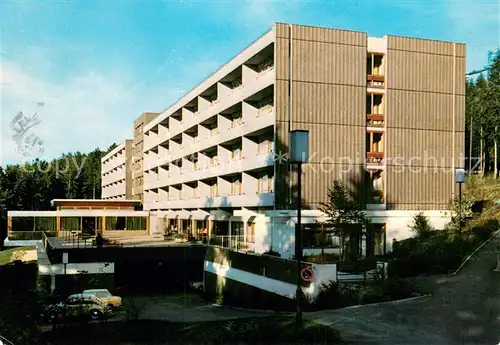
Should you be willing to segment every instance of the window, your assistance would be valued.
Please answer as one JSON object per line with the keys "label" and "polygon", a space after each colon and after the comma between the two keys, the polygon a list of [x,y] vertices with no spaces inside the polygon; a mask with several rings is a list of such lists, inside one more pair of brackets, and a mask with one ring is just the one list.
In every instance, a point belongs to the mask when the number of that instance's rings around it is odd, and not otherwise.
{"label": "window", "polygon": [[258,152],[261,154],[266,154],[272,152],[272,141],[270,140],[264,140],[258,144]]}
{"label": "window", "polygon": [[237,149],[233,149],[231,157],[232,160],[240,160],[242,157],[242,150],[239,148],[235,148]]}
{"label": "window", "polygon": [[383,54],[369,53],[367,59],[368,86],[373,87],[384,87],[384,58]]}
{"label": "window", "polygon": [[270,56],[270,57],[259,65],[257,66],[257,70],[260,74],[261,73],[270,69],[274,67],[274,56]]}
{"label": "window", "polygon": [[234,113],[232,116],[232,121],[231,126],[232,128],[240,126],[243,122],[241,113]]}
{"label": "window", "polygon": [[255,224],[253,223],[249,223],[247,224],[246,233],[246,242],[255,243]]}
{"label": "window", "polygon": [[384,202],[384,171],[380,170],[369,170],[369,179],[370,187],[369,191],[370,191],[372,195],[369,195],[370,199],[370,203],[380,204]]}
{"label": "window", "polygon": [[240,180],[235,180],[231,185],[231,195],[237,195],[242,194],[242,184]]}
{"label": "window", "polygon": [[340,248],[340,240],[338,236],[334,234],[334,229],[330,227],[326,226],[322,227],[321,225],[317,224],[311,224],[307,225],[303,225],[303,248]]}
{"label": "window", "polygon": [[218,164],[218,158],[219,157],[215,156],[211,158],[210,157],[210,162],[212,166],[217,166]]}
{"label": "window", "polygon": [[366,256],[369,257],[376,255],[385,255],[386,251],[386,224],[371,224],[367,230],[366,243]]}
{"label": "window", "polygon": [[258,193],[267,193],[272,192],[273,188],[273,177],[271,177],[266,175],[259,179]]}
{"label": "window", "polygon": [[383,153],[384,151],[384,138],[383,133],[379,132],[371,132],[367,133],[367,144],[368,152],[375,153]]}
{"label": "window", "polygon": [[270,98],[266,99],[262,100],[264,101],[259,102],[259,108],[258,115],[262,114],[263,113],[267,113],[272,112],[273,108],[273,98]]}
{"label": "window", "polygon": [[213,197],[217,196],[218,194],[218,188],[217,183],[215,183],[210,186],[210,196]]}

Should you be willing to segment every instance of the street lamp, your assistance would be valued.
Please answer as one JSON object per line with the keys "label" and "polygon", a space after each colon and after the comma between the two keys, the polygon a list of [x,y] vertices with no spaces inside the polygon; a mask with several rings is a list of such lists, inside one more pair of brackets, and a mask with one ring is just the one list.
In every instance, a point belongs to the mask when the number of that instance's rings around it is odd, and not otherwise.
{"label": "street lamp", "polygon": [[302,293],[301,282],[302,241],[301,214],[301,187],[302,164],[308,162],[309,148],[309,132],[306,130],[296,130],[290,132],[290,150],[289,154],[290,164],[297,164],[297,172],[298,176],[297,181],[297,221],[295,231],[295,255],[297,263],[296,292],[296,302],[297,306],[296,317],[296,321],[297,331],[301,330],[302,324],[301,297]]}
{"label": "street lamp", "polygon": [[465,169],[463,169],[459,168],[455,170],[455,181],[458,185],[459,189],[458,195],[459,194],[459,235],[461,238],[462,230],[462,213],[461,215],[462,209],[462,185],[465,181]]}

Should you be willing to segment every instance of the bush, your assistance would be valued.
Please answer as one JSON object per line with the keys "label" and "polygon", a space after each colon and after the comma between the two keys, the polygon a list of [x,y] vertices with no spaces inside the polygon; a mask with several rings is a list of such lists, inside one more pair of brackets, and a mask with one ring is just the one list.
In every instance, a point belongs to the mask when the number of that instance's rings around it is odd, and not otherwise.
{"label": "bush", "polygon": [[281,255],[277,252],[276,252],[271,249],[263,253],[263,255],[275,256],[276,257],[281,257]]}
{"label": "bush", "polygon": [[138,320],[140,314],[145,308],[144,302],[141,303],[141,302],[136,299],[132,297],[125,300],[125,302],[122,307],[125,311],[125,312],[127,320]]}
{"label": "bush", "polygon": [[304,261],[311,263],[315,263],[319,264],[323,263],[327,264],[328,263],[337,263],[339,260],[339,256],[338,254],[330,253],[324,253],[326,254],[322,254],[310,255],[304,256]]}
{"label": "bush", "polygon": [[479,226],[472,227],[471,232],[475,240],[482,242],[486,241],[487,240],[491,237],[492,233],[496,231],[500,228],[500,222],[496,219],[490,219],[485,222]]}
{"label": "bush", "polygon": [[422,214],[424,213],[417,213],[413,218],[413,223],[410,227],[412,231],[416,236],[418,238],[424,239],[429,237],[430,236],[431,236],[433,230],[430,224],[428,219]]}
{"label": "bush", "polygon": [[422,274],[440,274],[449,273],[453,271],[461,264],[462,260],[474,247],[473,243],[465,238],[462,240],[455,237],[450,237],[448,233],[444,231],[435,231],[426,239],[411,238],[400,242],[395,247],[393,251],[393,259],[389,262],[388,273],[389,277],[398,278],[402,278],[414,276]]}
{"label": "bush", "polygon": [[407,281],[399,279],[386,279],[384,280],[376,280],[367,282],[363,285],[359,284],[341,284],[334,282],[323,283],[320,287],[320,291],[316,299],[313,304],[314,308],[318,310],[325,309],[336,309],[354,305],[368,304],[407,298],[415,296],[420,294]]}

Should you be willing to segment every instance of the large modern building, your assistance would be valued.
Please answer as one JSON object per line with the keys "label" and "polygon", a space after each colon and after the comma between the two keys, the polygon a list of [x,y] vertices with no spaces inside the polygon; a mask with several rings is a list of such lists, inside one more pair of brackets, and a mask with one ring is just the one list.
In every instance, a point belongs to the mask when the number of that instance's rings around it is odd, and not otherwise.
{"label": "large modern building", "polygon": [[133,172],[132,191],[134,199],[144,201],[143,194],[143,132],[144,126],[156,117],[158,113],[149,112],[145,112],[138,118],[134,122],[134,132],[133,155],[133,166],[132,164]]}
{"label": "large modern building", "polygon": [[105,156],[101,158],[101,197],[105,200],[132,200],[132,173],[131,164],[133,149],[133,140],[126,140],[105,155]]}
{"label": "large modern building", "polygon": [[316,248],[317,223],[325,220],[323,213],[318,210],[334,180],[341,180],[362,203],[375,225],[365,251],[378,254],[391,249],[392,241],[409,237],[408,226],[417,212],[423,212],[438,230],[448,221],[447,206],[457,189],[454,180],[455,169],[464,166],[465,44],[392,36],[368,37],[367,33],[297,25],[278,24],[174,104],[147,123],[143,122],[143,172],[144,208],[152,213],[152,232],[173,229],[183,232],[207,231],[212,234],[238,236],[255,251],[273,250],[291,258],[294,248],[295,203],[297,195],[295,170],[287,160],[289,131],[308,130],[310,141],[310,162],[303,167],[303,203],[308,210],[303,213],[303,222],[307,224],[304,247]]}

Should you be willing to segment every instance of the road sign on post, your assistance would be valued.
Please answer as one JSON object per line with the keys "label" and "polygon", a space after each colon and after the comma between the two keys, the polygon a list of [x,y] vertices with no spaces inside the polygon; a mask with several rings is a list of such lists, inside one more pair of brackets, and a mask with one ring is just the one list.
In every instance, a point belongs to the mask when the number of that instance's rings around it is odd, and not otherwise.
{"label": "road sign on post", "polygon": [[303,268],[300,273],[302,280],[306,282],[310,282],[314,280],[314,271],[311,269],[313,268]]}

